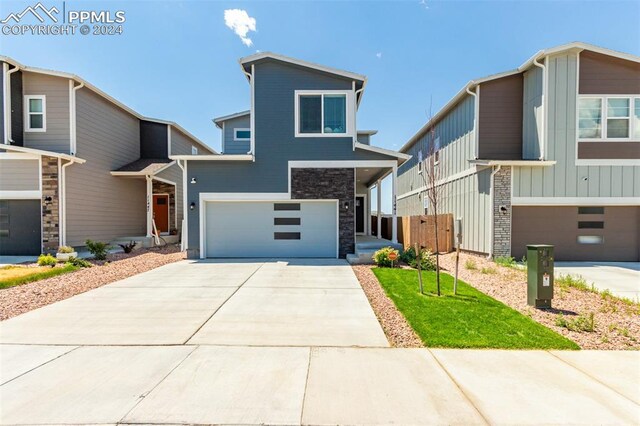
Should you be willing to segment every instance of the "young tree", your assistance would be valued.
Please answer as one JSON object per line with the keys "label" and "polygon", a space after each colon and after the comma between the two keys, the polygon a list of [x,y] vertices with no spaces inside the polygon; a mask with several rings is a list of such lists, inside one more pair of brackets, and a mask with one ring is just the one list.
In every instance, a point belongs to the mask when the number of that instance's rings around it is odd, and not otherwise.
{"label": "young tree", "polygon": [[445,166],[440,161],[440,144],[434,126],[427,132],[427,152],[424,161],[422,173],[421,175],[426,189],[425,194],[428,201],[427,214],[433,216],[434,224],[434,228],[436,268],[436,273],[437,295],[441,296],[439,256],[440,251],[438,230],[439,232],[439,220],[440,212],[448,185],[442,184],[442,180],[446,178]]}

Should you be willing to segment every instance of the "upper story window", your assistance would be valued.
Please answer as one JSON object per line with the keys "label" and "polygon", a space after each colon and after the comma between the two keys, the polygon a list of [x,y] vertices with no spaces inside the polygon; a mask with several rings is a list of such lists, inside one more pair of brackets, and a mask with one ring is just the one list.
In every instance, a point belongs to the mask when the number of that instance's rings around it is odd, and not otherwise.
{"label": "upper story window", "polygon": [[351,106],[349,91],[296,91],[295,115],[296,129],[296,137],[321,136],[347,136],[352,133],[349,122],[349,113]]}
{"label": "upper story window", "polygon": [[192,146],[191,149],[191,154],[194,155],[198,155],[198,148],[194,146]]}
{"label": "upper story window", "polygon": [[24,108],[25,114],[24,121],[25,131],[30,132],[46,132],[46,99],[45,95],[28,95],[24,97],[25,110]]}
{"label": "upper story window", "polygon": [[251,137],[251,134],[250,129],[246,128],[238,128],[234,129],[234,141],[250,141]]}
{"label": "upper story window", "polygon": [[578,100],[578,139],[585,141],[615,141],[636,140],[640,139],[640,97],[620,96],[581,96]]}

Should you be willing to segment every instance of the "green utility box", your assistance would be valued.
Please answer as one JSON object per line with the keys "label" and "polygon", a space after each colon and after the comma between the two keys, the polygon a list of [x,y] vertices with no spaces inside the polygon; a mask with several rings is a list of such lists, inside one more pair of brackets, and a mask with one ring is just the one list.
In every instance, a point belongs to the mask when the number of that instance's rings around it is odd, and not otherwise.
{"label": "green utility box", "polygon": [[554,247],[551,245],[527,245],[527,262],[528,290],[527,299],[528,305],[538,308],[551,308],[551,300],[553,296],[554,268]]}

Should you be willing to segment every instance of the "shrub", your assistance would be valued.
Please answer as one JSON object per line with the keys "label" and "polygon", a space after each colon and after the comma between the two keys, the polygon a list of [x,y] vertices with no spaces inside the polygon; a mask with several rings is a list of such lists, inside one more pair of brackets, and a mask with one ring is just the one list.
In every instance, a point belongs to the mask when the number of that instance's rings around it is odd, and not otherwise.
{"label": "shrub", "polygon": [[483,267],[480,272],[483,274],[494,274],[497,272],[494,268],[488,267],[489,268]]}
{"label": "shrub", "polygon": [[134,248],[137,244],[135,241],[132,241],[127,244],[119,244],[119,245],[124,251],[124,253],[131,253]]}
{"label": "shrub", "polygon": [[378,267],[393,267],[392,262],[389,258],[389,253],[395,253],[399,258],[399,251],[390,247],[384,247],[375,252],[372,258]]}
{"label": "shrub", "polygon": [[560,275],[556,277],[554,281],[559,287],[563,289],[574,288],[585,291],[593,292],[597,292],[593,284],[589,285],[587,281],[581,276],[575,276],[568,274],[564,275]]}
{"label": "shrub", "polygon": [[74,251],[73,247],[67,246],[60,246],[57,252],[62,254],[73,253]]}
{"label": "shrub", "polygon": [[405,264],[410,265],[415,262],[416,256],[415,250],[413,247],[409,247],[409,248],[403,251],[400,255],[400,260],[405,263]]}
{"label": "shrub", "polygon": [[[422,270],[436,270],[435,258],[429,250],[423,249],[425,250],[421,250],[421,259],[422,257],[421,266]],[[413,268],[417,268],[417,258],[415,249],[412,247],[410,247],[401,254],[400,259],[405,263]]]}
{"label": "shrub", "polygon": [[468,270],[476,270],[477,268],[475,261],[469,259],[465,261],[465,268]]}
{"label": "shrub", "polygon": [[107,243],[95,241],[89,239],[84,242],[88,250],[93,256],[97,260],[105,260],[107,255],[107,251],[109,247]]}
{"label": "shrub", "polygon": [[494,258],[494,262],[499,265],[505,267],[514,268],[517,264],[515,258],[508,256],[499,256]]}
{"label": "shrub", "polygon": [[555,324],[557,326],[566,328],[571,331],[580,332],[593,332],[595,329],[595,321],[594,314],[595,313],[591,312],[587,315],[580,315],[573,319],[567,319],[563,314],[559,314],[556,318]]}
{"label": "shrub", "polygon": [[86,268],[94,266],[91,263],[84,259],[75,257],[71,257],[66,264],[70,264],[77,267]]}
{"label": "shrub", "polygon": [[39,266],[49,266],[54,267],[57,263],[57,259],[51,255],[49,254],[41,254],[38,258],[37,262]]}

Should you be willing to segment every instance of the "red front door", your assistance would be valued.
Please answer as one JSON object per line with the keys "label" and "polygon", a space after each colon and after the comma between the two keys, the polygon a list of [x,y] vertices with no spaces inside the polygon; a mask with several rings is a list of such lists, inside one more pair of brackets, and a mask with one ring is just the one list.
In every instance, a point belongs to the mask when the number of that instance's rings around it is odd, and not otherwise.
{"label": "red front door", "polygon": [[169,195],[153,195],[153,215],[156,227],[159,232],[169,232]]}

